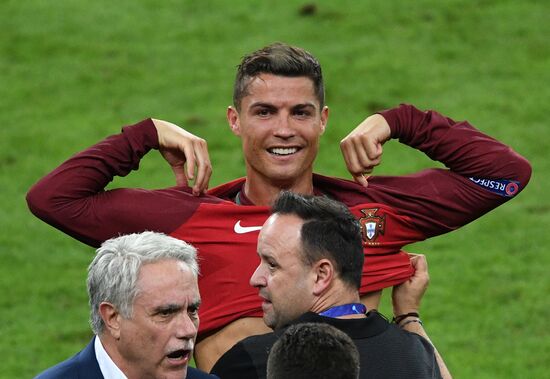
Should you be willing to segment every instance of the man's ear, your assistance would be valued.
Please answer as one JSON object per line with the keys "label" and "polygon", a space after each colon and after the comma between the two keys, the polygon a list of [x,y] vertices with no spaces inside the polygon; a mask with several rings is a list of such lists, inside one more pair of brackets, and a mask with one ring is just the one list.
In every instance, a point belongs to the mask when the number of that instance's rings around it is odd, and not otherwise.
{"label": "man's ear", "polygon": [[231,130],[235,135],[240,136],[240,124],[239,115],[237,111],[234,107],[230,106],[227,109],[226,117],[229,124]]}
{"label": "man's ear", "polygon": [[318,296],[322,294],[327,288],[331,286],[335,276],[335,272],[334,267],[331,261],[327,259],[321,259],[314,264],[315,282],[313,287],[313,291],[314,295]]}
{"label": "man's ear", "polygon": [[324,106],[321,112],[321,133],[322,135],[325,131],[328,124],[329,112],[329,108],[326,106]]}
{"label": "man's ear", "polygon": [[122,317],[114,305],[108,302],[102,302],[99,306],[99,313],[104,323],[105,327],[104,332],[108,333],[115,339],[120,339],[120,332],[121,327],[120,322],[121,317]]}

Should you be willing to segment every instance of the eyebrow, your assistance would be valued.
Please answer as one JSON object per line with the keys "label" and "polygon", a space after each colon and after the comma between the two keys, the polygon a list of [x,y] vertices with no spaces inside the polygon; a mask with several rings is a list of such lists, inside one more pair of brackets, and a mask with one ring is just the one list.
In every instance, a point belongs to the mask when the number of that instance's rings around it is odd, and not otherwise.
{"label": "eyebrow", "polygon": [[[249,108],[262,107],[273,109],[274,109],[278,108],[276,106],[270,103],[260,102],[255,102],[250,105]],[[310,107],[316,109],[316,107],[314,103],[307,102],[309,103],[302,103],[292,106],[292,109]]]}
{"label": "eyebrow", "polygon": [[265,108],[276,109],[276,108],[273,104],[262,102],[257,102],[252,104],[251,104],[249,108],[263,107]]}
{"label": "eyebrow", "polygon": [[[169,312],[172,313],[177,312],[183,309],[185,307],[184,306],[180,304],[171,303],[169,304],[161,305],[156,307],[153,309],[153,313],[165,312]],[[201,304],[201,300],[199,298],[198,300],[192,302],[192,303],[188,304],[187,308],[192,308],[197,309],[199,308]]]}
{"label": "eyebrow", "polygon": [[153,309],[153,313],[168,312],[173,313],[178,311],[182,309],[183,307],[182,305],[176,304],[165,304],[167,305],[162,305],[158,306]]}
{"label": "eyebrow", "polygon": [[316,109],[316,106],[314,104],[310,103],[304,103],[302,104],[298,104],[292,107],[293,109],[302,108],[306,108],[310,107]]}
{"label": "eyebrow", "polygon": [[268,253],[263,253],[257,252],[257,254],[261,261],[262,260],[266,260],[270,259],[276,261],[272,254]]}

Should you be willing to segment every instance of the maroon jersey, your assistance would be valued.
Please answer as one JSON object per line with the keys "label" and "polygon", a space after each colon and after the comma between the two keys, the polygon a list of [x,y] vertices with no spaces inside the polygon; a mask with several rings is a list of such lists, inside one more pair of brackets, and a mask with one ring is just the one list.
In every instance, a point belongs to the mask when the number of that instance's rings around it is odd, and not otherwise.
{"label": "maroon jersey", "polygon": [[[33,213],[55,227],[92,246],[98,246],[105,240],[123,234],[149,230],[163,232],[189,242],[198,249],[200,269],[199,286],[202,298],[200,333],[215,330],[241,317],[262,316],[261,301],[256,290],[247,283],[259,262],[256,252],[256,243],[259,229],[269,215],[269,208],[252,205],[242,190],[245,178],[239,179],[210,190],[206,196],[194,197],[189,187],[177,187],[155,190],[125,188],[105,191],[107,184],[116,176],[123,176],[138,168],[140,160],[149,150],[159,148],[156,130],[151,119],[124,128],[122,133],[108,138],[74,156],[38,182],[29,192],[27,199]],[[423,112],[407,104],[381,113],[389,123],[393,137],[445,164],[449,169],[429,169],[407,176],[370,176],[368,188],[364,188],[351,181],[314,175],[314,192],[344,202],[356,216],[362,227],[365,262],[360,290],[361,294],[401,283],[411,276],[412,270],[407,255],[400,250],[405,245],[453,230],[473,220],[514,196],[525,187],[532,171],[527,161],[508,147],[476,130],[466,122],[456,122],[433,111]]]}

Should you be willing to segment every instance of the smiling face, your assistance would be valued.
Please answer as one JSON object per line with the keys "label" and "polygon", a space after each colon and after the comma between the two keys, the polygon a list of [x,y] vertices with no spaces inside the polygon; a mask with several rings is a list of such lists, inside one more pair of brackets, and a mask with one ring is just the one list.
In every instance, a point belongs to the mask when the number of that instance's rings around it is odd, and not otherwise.
{"label": "smiling face", "polygon": [[293,215],[274,214],[270,217],[263,226],[259,236],[257,247],[261,262],[250,279],[250,284],[259,289],[259,295],[264,300],[262,304],[264,323],[271,328],[278,328],[283,326],[311,309],[315,301],[314,286],[316,274],[314,268],[305,264],[302,259],[302,247],[300,233],[303,220]]}
{"label": "smiling face", "polygon": [[181,261],[171,259],[145,264],[140,269],[137,285],[138,292],[133,305],[133,314],[129,320],[117,315],[120,326],[116,352],[120,355],[121,362],[115,362],[129,378],[182,378],[186,376],[188,362],[191,356],[199,324],[198,311],[200,299],[197,281],[188,267]]}
{"label": "smiling face", "polygon": [[313,163],[318,151],[320,137],[325,129],[328,117],[328,108],[320,109],[319,101],[316,97],[312,80],[306,77],[288,77],[269,74],[261,74],[250,80],[247,89],[247,95],[242,98],[239,113],[232,106],[228,110],[228,120],[233,133],[240,137],[247,170],[247,181],[263,183],[284,188],[294,187],[302,181],[311,181]]}

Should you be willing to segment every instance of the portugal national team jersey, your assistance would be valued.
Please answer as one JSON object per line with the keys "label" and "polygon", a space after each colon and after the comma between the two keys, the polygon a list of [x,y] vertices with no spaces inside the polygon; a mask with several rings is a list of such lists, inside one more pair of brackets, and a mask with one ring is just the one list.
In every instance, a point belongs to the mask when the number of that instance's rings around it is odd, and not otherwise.
{"label": "portugal national team jersey", "polygon": [[[138,168],[141,158],[152,149],[158,149],[157,134],[153,122],[149,119],[123,129],[122,133],[109,137],[69,159],[33,186],[27,197],[30,209],[40,218],[83,242],[96,247],[106,240],[119,235],[149,230],[163,232],[191,243],[197,248],[200,268],[199,286],[202,299],[199,333],[211,332],[241,317],[262,317],[262,309],[258,291],[249,285],[249,279],[260,261],[255,250],[259,229],[269,216],[269,208],[251,204],[243,190],[245,179],[238,179],[215,188],[202,197],[193,196],[189,187],[174,187],[157,190],[126,188],[105,191],[105,187],[116,176],[123,176]],[[411,277],[412,271],[407,255],[401,250],[405,245],[453,230],[477,218],[519,193],[529,181],[531,169],[527,161],[507,146],[478,131],[466,122],[456,122],[433,111],[423,112],[408,104],[381,113],[389,123],[393,138],[428,155],[432,159],[442,162],[448,169],[435,168],[404,176],[371,176],[368,188],[363,188],[354,182],[313,174],[314,194],[326,196],[346,204],[359,221],[362,231],[365,259],[360,294],[396,285]]]}

